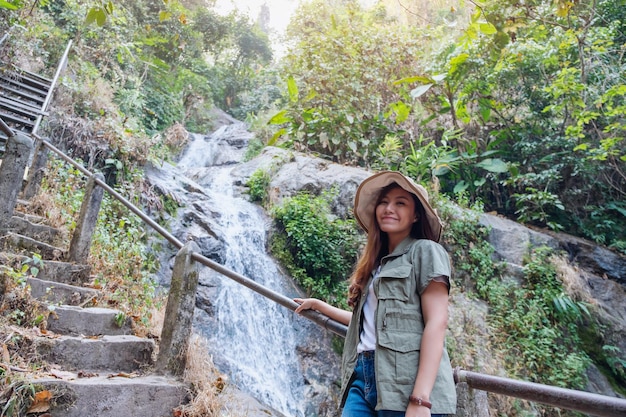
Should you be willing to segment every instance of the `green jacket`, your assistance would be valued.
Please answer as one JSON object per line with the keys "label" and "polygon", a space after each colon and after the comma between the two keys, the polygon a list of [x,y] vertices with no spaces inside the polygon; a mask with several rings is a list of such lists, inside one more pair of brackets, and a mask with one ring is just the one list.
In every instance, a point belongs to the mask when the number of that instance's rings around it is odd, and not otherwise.
{"label": "green jacket", "polygon": [[[376,315],[377,346],[375,356],[375,368],[378,398],[376,410],[387,410],[405,411],[408,404],[408,399],[413,390],[418,369],[421,341],[424,325],[421,310],[420,295],[434,277],[451,275],[449,258],[444,248],[439,244],[427,239],[417,240],[409,237],[400,243],[393,253],[384,257],[375,290],[378,300]],[[355,309],[346,335],[342,363],[342,376],[341,407],[343,408],[350,383],[353,377],[362,322],[362,313],[367,292],[364,293]],[[449,357],[444,345],[444,350],[435,384],[431,393],[432,414],[454,414],[456,410],[456,391]],[[365,287],[369,286],[373,275]]]}

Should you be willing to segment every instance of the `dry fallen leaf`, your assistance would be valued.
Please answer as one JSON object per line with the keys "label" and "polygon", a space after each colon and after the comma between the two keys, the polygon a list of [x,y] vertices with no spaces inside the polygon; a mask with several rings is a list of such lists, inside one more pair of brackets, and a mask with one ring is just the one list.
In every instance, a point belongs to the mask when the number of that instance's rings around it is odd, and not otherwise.
{"label": "dry fallen leaf", "polygon": [[76,374],[71,372],[63,371],[56,369],[51,369],[50,371],[50,375],[58,379],[67,380],[72,380],[77,378]]}
{"label": "dry fallen leaf", "polygon": [[32,404],[27,411],[27,413],[40,413],[48,411],[50,407],[50,402],[52,398],[52,393],[47,390],[36,392],[34,400]]}
{"label": "dry fallen leaf", "polygon": [[133,378],[137,377],[137,374],[133,373],[128,373],[120,372],[116,374],[110,374],[109,373],[108,378],[120,377],[129,378]]}
{"label": "dry fallen leaf", "polygon": [[10,354],[9,352],[6,344],[3,344],[2,347],[2,361],[5,363],[10,364]]}

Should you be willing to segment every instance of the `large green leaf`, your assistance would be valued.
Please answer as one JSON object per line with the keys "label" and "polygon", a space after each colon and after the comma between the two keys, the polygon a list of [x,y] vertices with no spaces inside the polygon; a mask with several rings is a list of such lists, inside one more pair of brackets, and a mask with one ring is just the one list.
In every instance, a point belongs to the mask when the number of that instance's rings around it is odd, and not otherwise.
{"label": "large green leaf", "polygon": [[287,81],[288,90],[289,96],[290,101],[293,103],[297,102],[299,93],[297,85],[295,79],[291,76],[290,76]]}
{"label": "large green leaf", "polygon": [[291,120],[286,116],[287,110],[283,110],[272,116],[268,122],[268,124],[273,124],[277,125],[287,123]]}
{"label": "large green leaf", "polygon": [[488,23],[480,23],[479,26],[480,32],[484,34],[489,35],[497,33],[497,29],[496,28],[493,24],[486,22]]}
{"label": "large green leaf", "polygon": [[434,84],[425,84],[427,85],[422,85],[413,89],[410,93],[412,98],[414,98],[414,99],[418,98],[427,92],[433,85]]}
{"label": "large green leaf", "polygon": [[4,0],[0,0],[0,8],[4,8],[8,9],[15,10],[19,9],[19,6],[16,5],[8,2]]}
{"label": "large green leaf", "polygon": [[433,82],[430,78],[422,76],[413,76],[411,77],[407,77],[394,81],[393,85],[408,84],[416,82],[419,82],[425,84]]}
{"label": "large green leaf", "polygon": [[453,190],[453,191],[455,194],[460,193],[466,190],[469,186],[469,184],[463,180],[462,180],[456,184]]}
{"label": "large green leaf", "polygon": [[105,26],[107,16],[105,10],[99,7],[94,7],[89,10],[86,17],[86,24],[89,25],[95,22],[99,26]]}
{"label": "large green leaf", "polygon": [[490,172],[501,173],[508,172],[509,168],[506,162],[498,158],[488,158],[476,164],[476,166],[480,167]]}
{"label": "large green leaf", "polygon": [[270,139],[267,144],[268,146],[272,146],[276,144],[277,140],[286,133],[286,129],[285,128],[281,128],[283,129],[278,130]]}

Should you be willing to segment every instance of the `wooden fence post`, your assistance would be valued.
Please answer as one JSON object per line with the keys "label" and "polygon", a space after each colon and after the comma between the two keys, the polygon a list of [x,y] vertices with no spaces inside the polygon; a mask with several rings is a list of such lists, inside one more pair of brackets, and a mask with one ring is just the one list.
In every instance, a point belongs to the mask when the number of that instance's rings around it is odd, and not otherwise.
{"label": "wooden fence post", "polygon": [[73,234],[67,257],[69,262],[73,262],[81,264],[86,264],[89,255],[92,238],[96,227],[100,206],[103,198],[104,189],[98,186],[94,178],[104,181],[104,176],[100,173],[95,173],[88,181],[85,191],[85,195],[82,203],[77,226]]}
{"label": "wooden fence post", "polygon": [[0,169],[0,230],[6,229],[11,218],[17,202],[18,195],[22,188],[22,184],[26,167],[33,148],[33,142],[31,138],[25,134],[18,131],[15,135],[9,136],[6,143],[4,157]]}
{"label": "wooden fence post", "polygon": [[159,345],[159,353],[156,364],[157,371],[175,376],[183,376],[186,364],[186,357],[191,334],[198,282],[198,264],[193,261],[191,256],[194,251],[199,252],[197,245],[193,242],[189,242],[179,251],[176,256],[167,303],[164,322]]}

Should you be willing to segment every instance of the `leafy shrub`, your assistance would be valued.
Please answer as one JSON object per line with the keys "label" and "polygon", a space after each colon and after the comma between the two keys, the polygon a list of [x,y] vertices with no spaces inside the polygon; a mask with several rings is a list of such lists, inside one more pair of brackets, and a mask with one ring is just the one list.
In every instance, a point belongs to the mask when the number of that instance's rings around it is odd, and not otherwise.
{"label": "leafy shrub", "polygon": [[268,193],[267,189],[271,180],[270,175],[267,171],[261,169],[257,169],[251,176],[246,185],[249,187],[248,193],[252,202],[259,202],[263,204],[267,203]]}
{"label": "leafy shrub", "polygon": [[310,296],[321,298],[335,304],[343,305],[346,294],[346,280],[350,273],[356,260],[360,241],[354,219],[344,219],[335,218],[331,215],[329,203],[333,192],[317,196],[301,193],[293,197],[285,199],[281,205],[273,208],[272,213],[278,230],[284,232],[275,234],[272,239],[272,251],[283,262],[294,277]]}
{"label": "leafy shrub", "polygon": [[581,341],[581,335],[584,321],[589,317],[586,305],[571,298],[566,294],[555,267],[550,261],[552,254],[549,248],[539,248],[532,251],[524,266],[525,279],[523,283],[503,279],[503,268],[493,258],[494,247],[487,241],[488,229],[480,225],[470,212],[465,211],[460,215],[448,205],[440,204],[442,214],[449,225],[445,230],[444,239],[452,258],[458,285],[489,303],[489,324],[493,328],[495,356],[503,355],[506,359],[505,365],[512,377],[526,379],[545,384],[582,389],[586,382],[585,371],[590,361]]}

